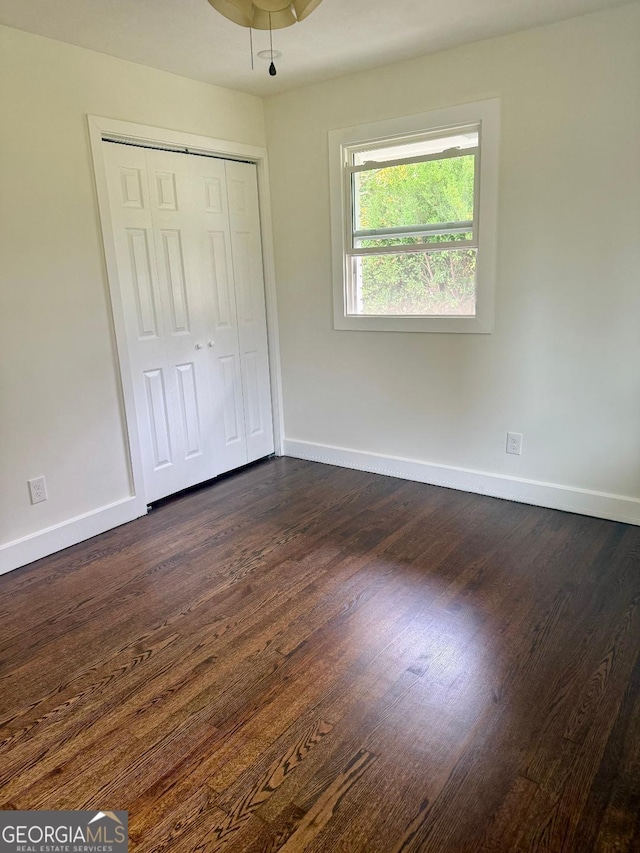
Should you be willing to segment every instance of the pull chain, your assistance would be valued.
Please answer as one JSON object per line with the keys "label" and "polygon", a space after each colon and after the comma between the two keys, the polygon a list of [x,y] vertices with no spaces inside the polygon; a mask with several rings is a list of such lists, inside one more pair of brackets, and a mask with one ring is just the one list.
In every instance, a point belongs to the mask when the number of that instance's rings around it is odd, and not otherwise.
{"label": "pull chain", "polygon": [[249,27],[250,42],[251,64],[251,69],[253,72],[254,68],[254,57],[253,44],[252,27]]}
{"label": "pull chain", "polygon": [[272,25],[271,12],[269,12],[269,26],[270,42],[271,62],[269,68],[269,72],[270,76],[276,76],[277,72],[273,59],[273,52],[272,29]]}

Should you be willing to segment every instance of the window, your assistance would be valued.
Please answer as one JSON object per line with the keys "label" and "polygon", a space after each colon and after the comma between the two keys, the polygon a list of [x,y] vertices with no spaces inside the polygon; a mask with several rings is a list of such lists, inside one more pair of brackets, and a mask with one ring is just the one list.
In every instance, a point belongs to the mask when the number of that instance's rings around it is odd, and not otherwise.
{"label": "window", "polygon": [[392,331],[490,332],[492,328],[497,181],[498,103],[494,100],[330,133],[335,325],[337,329]]}

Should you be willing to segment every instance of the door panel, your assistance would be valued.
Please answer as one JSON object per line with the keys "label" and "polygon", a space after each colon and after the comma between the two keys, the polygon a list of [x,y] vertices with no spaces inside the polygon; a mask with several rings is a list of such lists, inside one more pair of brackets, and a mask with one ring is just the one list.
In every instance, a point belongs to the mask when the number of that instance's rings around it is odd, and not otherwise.
{"label": "door panel", "polygon": [[130,168],[122,167],[120,171],[122,194],[122,206],[141,209],[144,207],[141,171],[139,168]]}
{"label": "door panel", "polygon": [[256,312],[254,306],[252,280],[253,271],[251,261],[251,233],[244,231],[236,230],[233,234],[233,252],[234,272],[240,324],[245,326],[256,324]]}
{"label": "door panel", "polygon": [[155,170],[156,190],[156,197],[158,209],[175,211],[178,210],[175,175],[172,171],[164,172]]}
{"label": "door panel", "polygon": [[239,393],[241,386],[239,379],[239,367],[237,358],[233,356],[221,356],[219,360],[221,367],[224,386],[222,402],[223,414],[225,429],[225,444],[229,445],[241,442],[240,428],[242,409],[242,400]]}
{"label": "door panel", "polygon": [[273,453],[274,446],[263,269],[256,168],[254,164],[226,161],[226,172],[228,184],[229,214],[235,287],[239,318],[238,329],[247,430],[248,462]]}
{"label": "door panel", "polygon": [[258,353],[254,351],[244,352],[245,383],[245,387],[248,428],[248,433],[250,437],[261,435],[264,431],[262,419],[261,403],[259,389],[259,380]]}
{"label": "door panel", "polygon": [[255,166],[104,142],[107,177],[144,472],[146,501],[151,502],[273,452],[266,327]]}
{"label": "door panel", "polygon": [[175,462],[177,427],[170,380],[167,374],[168,365],[165,342],[165,311],[158,274],[145,151],[135,147],[103,143],[120,285],[133,382],[134,398],[145,480],[145,495],[148,502],[180,489]]}
{"label": "door panel", "polygon": [[175,410],[175,460],[180,469],[180,488],[185,488],[216,476],[222,471],[217,450],[221,438],[214,433],[213,402],[210,395],[207,344],[208,326],[207,309],[198,254],[198,224],[195,215],[189,172],[189,157],[173,152],[146,150],[146,159],[150,190],[150,203],[160,290],[162,295],[165,321],[165,341],[168,392]]}
{"label": "door panel", "polygon": [[155,471],[172,463],[172,459],[169,420],[169,414],[165,389],[164,372],[162,368],[144,371],[144,376],[146,381],[148,422],[153,450]]}
{"label": "door panel", "polygon": [[213,298],[213,322],[214,328],[218,333],[223,329],[228,329],[235,325],[235,309],[232,310],[233,298],[229,280],[230,260],[228,256],[229,240],[229,235],[222,231],[209,231],[210,265],[210,292]]}
{"label": "door panel", "polygon": [[148,239],[149,229],[141,229],[126,229],[130,259],[130,271],[131,283],[134,290],[138,321],[138,338],[158,338],[157,311],[154,291],[149,252]]}
{"label": "door panel", "polygon": [[189,170],[198,225],[199,249],[209,327],[207,337],[210,372],[209,381],[214,410],[215,429],[222,435],[219,457],[221,471],[227,471],[245,465],[248,460],[237,314],[226,186],[225,161],[204,157],[190,157]]}
{"label": "door panel", "polygon": [[171,334],[189,334],[189,304],[187,294],[181,232],[177,230],[164,230],[160,232],[162,244],[163,277],[167,284],[171,314]]}
{"label": "door panel", "polygon": [[200,421],[197,390],[196,386],[194,362],[176,366],[180,397],[181,411],[186,442],[186,459],[197,455],[201,455]]}
{"label": "door panel", "polygon": [[197,183],[201,183],[204,190],[204,208],[207,213],[221,214],[224,212],[222,200],[223,192],[223,181],[224,177],[221,171],[219,175],[202,176],[200,171],[196,170],[194,177]]}

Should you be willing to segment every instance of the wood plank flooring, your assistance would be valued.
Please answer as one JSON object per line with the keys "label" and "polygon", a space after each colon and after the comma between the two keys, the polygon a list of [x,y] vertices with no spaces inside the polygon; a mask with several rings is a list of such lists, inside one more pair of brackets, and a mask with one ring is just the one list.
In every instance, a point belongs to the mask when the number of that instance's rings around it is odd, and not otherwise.
{"label": "wood plank flooring", "polygon": [[275,459],[163,505],[137,521],[0,578],[0,808],[127,809],[130,822],[130,849],[139,853],[223,851],[230,853],[414,853],[456,853],[640,851],[640,528],[291,459]]}

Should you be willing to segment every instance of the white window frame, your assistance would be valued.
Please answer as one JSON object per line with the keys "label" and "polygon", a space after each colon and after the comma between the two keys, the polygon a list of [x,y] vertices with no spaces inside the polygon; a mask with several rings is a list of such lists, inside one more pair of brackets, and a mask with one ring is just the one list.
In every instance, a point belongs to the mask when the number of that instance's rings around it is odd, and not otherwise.
{"label": "white window frame", "polygon": [[[499,98],[482,101],[365,125],[330,131],[329,140],[334,303],[334,329],[341,330],[456,333],[474,333],[487,334],[493,332],[496,252],[500,107]],[[479,132],[479,151],[477,155],[473,245],[477,247],[476,280],[476,313],[472,316],[420,316],[360,315],[348,312],[350,269],[353,259],[353,233],[351,183],[353,168],[351,157],[355,150],[386,143],[399,145],[405,140],[409,143],[412,137],[443,133],[477,125]],[[465,245],[457,242],[456,248]]]}

